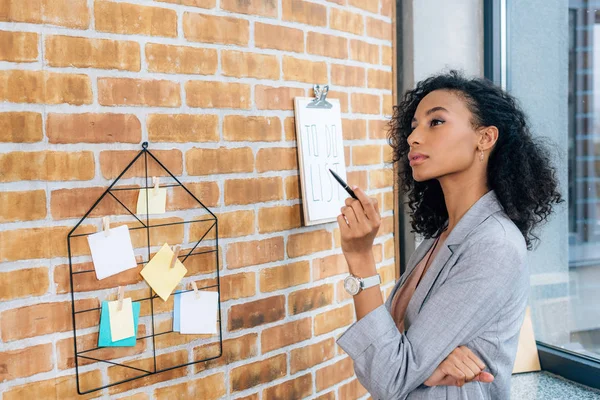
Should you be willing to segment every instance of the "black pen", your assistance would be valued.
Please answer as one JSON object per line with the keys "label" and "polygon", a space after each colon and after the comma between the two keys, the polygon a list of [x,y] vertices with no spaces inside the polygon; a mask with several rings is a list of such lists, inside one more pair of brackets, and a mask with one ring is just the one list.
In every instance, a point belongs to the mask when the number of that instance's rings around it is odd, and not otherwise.
{"label": "black pen", "polygon": [[335,172],[330,169],[329,170],[333,176],[348,193],[351,197],[358,200],[358,199],[354,192],[341,177],[338,176]]}

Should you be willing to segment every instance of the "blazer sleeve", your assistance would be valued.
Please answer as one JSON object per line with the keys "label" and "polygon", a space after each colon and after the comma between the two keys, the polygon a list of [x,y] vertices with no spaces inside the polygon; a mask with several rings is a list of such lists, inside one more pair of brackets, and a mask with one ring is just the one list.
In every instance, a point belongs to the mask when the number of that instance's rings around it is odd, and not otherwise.
{"label": "blazer sleeve", "polygon": [[404,399],[430,376],[441,362],[457,347],[471,341],[501,312],[514,290],[523,286],[523,274],[527,273],[525,266],[525,255],[511,242],[498,243],[482,241],[471,247],[459,257],[445,281],[429,298],[405,334],[399,332],[388,310],[382,305],[351,326],[336,342],[354,360],[354,368],[358,379],[374,398],[379,400]]}

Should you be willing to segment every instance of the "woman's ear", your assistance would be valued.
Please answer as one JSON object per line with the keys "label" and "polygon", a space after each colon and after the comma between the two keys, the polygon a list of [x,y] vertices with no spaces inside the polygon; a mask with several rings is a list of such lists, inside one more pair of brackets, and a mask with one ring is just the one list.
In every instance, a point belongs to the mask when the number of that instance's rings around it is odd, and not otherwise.
{"label": "woman's ear", "polygon": [[479,130],[479,135],[478,148],[485,151],[489,150],[497,143],[499,133],[497,127],[493,126],[487,126],[489,127],[484,127]]}

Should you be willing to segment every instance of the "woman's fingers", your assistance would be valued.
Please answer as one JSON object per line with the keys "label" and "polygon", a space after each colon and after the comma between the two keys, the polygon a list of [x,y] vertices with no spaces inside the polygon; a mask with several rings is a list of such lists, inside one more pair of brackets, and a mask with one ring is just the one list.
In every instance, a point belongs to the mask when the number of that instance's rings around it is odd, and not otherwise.
{"label": "woman's fingers", "polygon": [[468,347],[464,346],[459,346],[457,349],[459,350],[471,360],[478,366],[480,370],[484,370],[486,367],[482,360],[479,359]]}
{"label": "woman's fingers", "polygon": [[379,222],[379,213],[374,206],[372,199],[370,199],[362,189],[354,186],[353,190],[359,201],[368,219],[374,222]]}
{"label": "woman's fingers", "polygon": [[358,222],[357,217],[352,207],[345,206],[341,208],[341,212],[344,217],[345,217],[347,222],[348,222],[349,227],[351,227],[355,226]]}

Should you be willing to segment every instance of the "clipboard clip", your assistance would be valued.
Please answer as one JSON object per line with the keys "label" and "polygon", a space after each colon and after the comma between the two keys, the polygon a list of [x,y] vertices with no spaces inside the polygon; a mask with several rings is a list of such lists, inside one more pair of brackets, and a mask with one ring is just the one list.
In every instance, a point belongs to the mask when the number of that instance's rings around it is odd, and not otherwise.
{"label": "clipboard clip", "polygon": [[334,106],[326,100],[329,88],[329,85],[319,86],[321,85],[314,85],[315,99],[310,102],[306,107],[307,108],[330,109]]}

